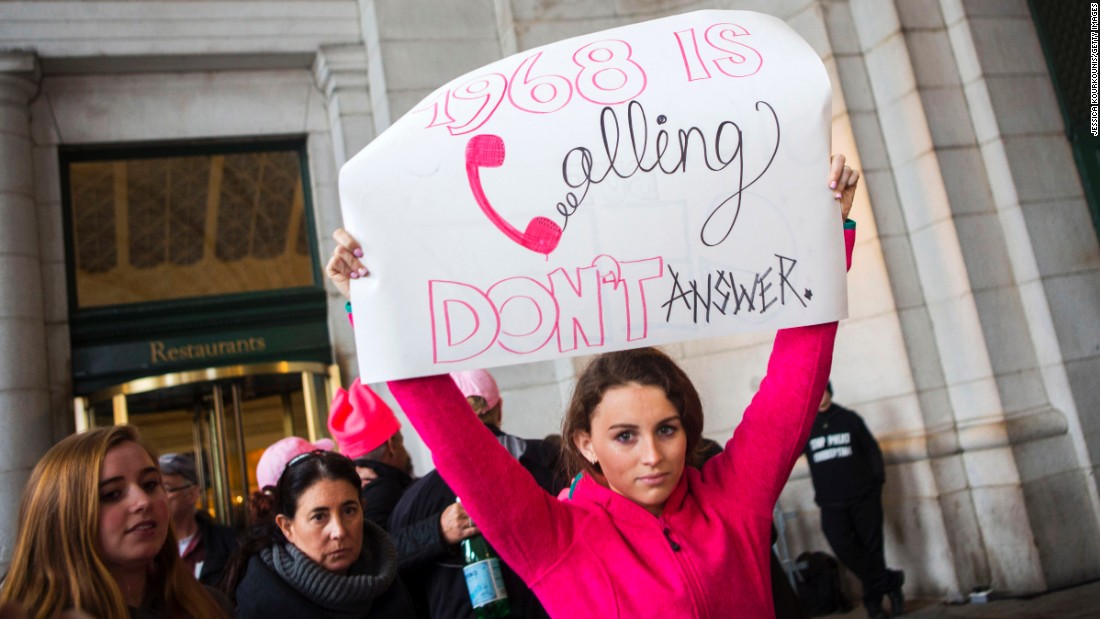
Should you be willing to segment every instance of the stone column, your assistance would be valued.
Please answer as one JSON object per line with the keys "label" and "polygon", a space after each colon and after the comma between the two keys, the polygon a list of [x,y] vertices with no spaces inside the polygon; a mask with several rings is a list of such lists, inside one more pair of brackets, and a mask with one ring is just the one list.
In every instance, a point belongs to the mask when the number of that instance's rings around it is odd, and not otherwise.
{"label": "stone column", "polygon": [[[898,312],[924,420],[924,440],[929,469],[934,479],[956,576],[956,594],[965,594],[971,587],[990,584],[1000,591],[1031,593],[1048,587],[1024,491],[1025,476],[1017,465],[1013,445],[1021,436],[1002,399],[998,379],[1005,375],[1003,345],[1015,331],[1002,313],[991,312],[990,289],[1004,287],[999,298],[1014,306],[1012,286],[999,286],[990,274],[1003,264],[997,250],[1000,231],[995,218],[982,218],[981,206],[960,197],[953,180],[966,155],[978,154],[968,119],[955,117],[964,94],[948,62],[933,54],[947,37],[926,11],[914,11],[910,3],[879,3],[868,0],[850,0],[851,26],[857,36],[873,114],[855,132],[862,145],[876,145],[877,170],[864,163],[887,263],[898,300]],[[1040,426],[1026,432],[1028,441],[1057,432],[1065,426],[1041,409],[1028,420]],[[977,173],[963,182],[978,184]]]}
{"label": "stone column", "polygon": [[[944,19],[942,40],[931,44],[953,57],[959,92],[958,119],[944,118],[944,125],[974,128],[956,141],[973,153],[973,164],[956,173],[959,199],[952,198],[963,242],[979,308],[1006,414],[1007,428],[1047,586],[1059,588],[1100,577],[1100,498],[1093,466],[1100,449],[1095,428],[1096,372],[1100,365],[1100,338],[1096,329],[1100,315],[1100,254],[1071,146],[1030,10],[1025,3],[1000,3],[982,10],[960,0],[939,0]],[[931,58],[926,46],[916,53]],[[953,162],[941,168],[959,170]]]}
{"label": "stone column", "polygon": [[341,166],[375,137],[375,125],[368,83],[367,49],[360,45],[323,47],[316,55],[313,68],[316,84],[325,97],[337,168]]}
{"label": "stone column", "polygon": [[32,53],[0,53],[0,429],[0,531],[0,571],[6,571],[15,542],[18,502],[30,470],[51,443],[51,432],[45,327],[36,204],[34,197],[33,160],[28,104],[36,96],[40,74],[37,59]]}
{"label": "stone column", "polygon": [[[368,82],[367,48],[362,45],[336,45],[319,48],[314,60],[313,74],[327,118],[327,131],[311,136],[311,168],[314,172],[315,200],[314,206],[322,265],[327,264],[335,245],[331,235],[334,229],[343,226],[338,193],[338,173],[341,166],[375,137],[375,120]],[[344,298],[327,282],[329,326],[336,363],[340,366],[344,386],[348,386],[357,373],[355,345],[344,309]]]}

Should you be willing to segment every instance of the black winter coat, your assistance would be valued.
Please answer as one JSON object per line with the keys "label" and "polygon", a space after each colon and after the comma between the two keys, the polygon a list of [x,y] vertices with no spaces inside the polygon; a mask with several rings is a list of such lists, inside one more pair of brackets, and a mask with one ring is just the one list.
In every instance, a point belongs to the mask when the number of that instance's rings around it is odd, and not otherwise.
{"label": "black winter coat", "polygon": [[[245,573],[235,590],[238,619],[269,619],[282,617],[300,619],[404,619],[414,616],[413,604],[397,570],[396,557],[392,541],[382,528],[369,521],[364,521],[363,549],[358,560],[343,575],[330,572],[315,563],[290,544],[279,544],[263,549],[249,559]],[[275,565],[279,566],[283,573],[276,572]]]}
{"label": "black winter coat", "polygon": [[239,545],[239,535],[235,529],[217,524],[205,512],[199,511],[196,515],[196,520],[198,525],[205,554],[199,577],[199,581],[203,584],[212,587],[219,585],[225,567],[229,558]]}
{"label": "black winter coat", "polygon": [[361,458],[355,461],[356,466],[369,468],[375,471],[378,477],[362,488],[361,495],[364,502],[364,517],[385,529],[387,528],[392,511],[413,481],[408,474],[394,467],[378,461]]}
{"label": "black winter coat", "polygon": [[[440,518],[444,510],[456,500],[456,496],[437,471],[433,471],[410,486],[392,513],[389,528],[397,546],[400,573],[408,585],[416,607],[416,616],[423,619],[474,619],[462,567],[464,563],[457,547],[448,547],[441,538]],[[554,495],[565,486],[559,475],[557,450],[544,441],[520,439],[507,435],[490,426],[499,439],[515,456],[518,445],[522,447],[522,454],[518,459],[544,489]],[[508,566],[502,563],[502,571],[513,617],[542,619],[548,616],[534,594]]]}

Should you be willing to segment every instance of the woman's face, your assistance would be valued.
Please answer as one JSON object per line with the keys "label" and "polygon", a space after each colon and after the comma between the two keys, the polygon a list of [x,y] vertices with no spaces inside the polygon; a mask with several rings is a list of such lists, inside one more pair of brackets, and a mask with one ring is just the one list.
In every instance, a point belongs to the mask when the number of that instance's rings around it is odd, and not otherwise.
{"label": "woman's face", "polygon": [[687,438],[678,412],[660,387],[632,383],[607,390],[591,416],[591,433],[578,432],[574,438],[582,454],[591,462],[599,464],[611,490],[632,500],[656,515],[660,515],[665,503],[681,477],[685,466]]}
{"label": "woman's face", "polygon": [[165,544],[168,531],[168,509],[166,496],[161,485],[161,476],[152,459],[142,446],[129,440],[108,450],[101,468],[99,487],[99,550],[110,571],[146,568]]}
{"label": "woman's face", "polygon": [[358,489],[344,480],[321,479],[299,496],[297,510],[292,519],[282,515],[277,516],[277,523],[288,541],[316,563],[333,572],[343,573],[358,559],[361,550],[363,535],[363,515]]}

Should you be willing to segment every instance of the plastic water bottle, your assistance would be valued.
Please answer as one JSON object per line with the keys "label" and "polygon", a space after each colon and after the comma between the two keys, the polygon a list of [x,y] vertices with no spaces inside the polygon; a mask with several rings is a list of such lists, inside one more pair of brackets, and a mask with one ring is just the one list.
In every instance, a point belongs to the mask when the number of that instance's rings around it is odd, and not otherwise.
{"label": "plastic water bottle", "polygon": [[510,606],[502,575],[500,559],[481,533],[461,541],[461,546],[464,562],[463,570],[472,607],[478,619],[495,619],[510,617]]}

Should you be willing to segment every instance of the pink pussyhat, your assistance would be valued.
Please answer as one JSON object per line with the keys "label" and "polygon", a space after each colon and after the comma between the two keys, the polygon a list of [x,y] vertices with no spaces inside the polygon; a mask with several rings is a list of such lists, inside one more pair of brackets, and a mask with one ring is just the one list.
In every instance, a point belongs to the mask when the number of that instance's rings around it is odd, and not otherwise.
{"label": "pink pussyhat", "polygon": [[268,447],[260,457],[256,470],[256,477],[260,489],[270,486],[276,486],[288,462],[298,455],[316,450],[330,451],[335,446],[330,439],[322,438],[312,444],[301,437],[291,436],[279,440]]}
{"label": "pink pussyhat", "polygon": [[497,405],[501,399],[497,383],[487,370],[468,370],[466,371],[452,372],[450,375],[465,397],[478,396],[484,399],[487,404],[486,410],[491,409]]}
{"label": "pink pussyhat", "polygon": [[328,427],[343,454],[354,460],[379,447],[400,430],[401,424],[387,404],[367,386],[362,385],[357,377],[348,390],[338,389],[333,399],[328,418]]}

